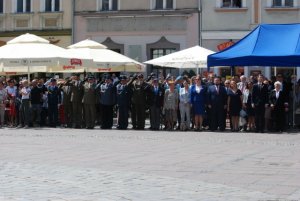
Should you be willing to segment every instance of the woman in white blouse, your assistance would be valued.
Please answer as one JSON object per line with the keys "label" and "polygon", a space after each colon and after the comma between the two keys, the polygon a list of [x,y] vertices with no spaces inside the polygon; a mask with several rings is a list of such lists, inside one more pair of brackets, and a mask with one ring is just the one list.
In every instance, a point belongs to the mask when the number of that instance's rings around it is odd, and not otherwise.
{"label": "woman in white blouse", "polygon": [[248,130],[250,131],[254,131],[255,129],[255,111],[253,107],[252,106],[252,96],[253,82],[249,82],[246,84],[246,88],[243,93],[243,107],[246,111],[248,119]]}
{"label": "woman in white blouse", "polygon": [[186,79],[183,83],[184,88],[180,88],[179,97],[180,102],[179,105],[181,119],[181,123],[180,128],[182,130],[189,130],[190,128],[190,96],[189,83]]}

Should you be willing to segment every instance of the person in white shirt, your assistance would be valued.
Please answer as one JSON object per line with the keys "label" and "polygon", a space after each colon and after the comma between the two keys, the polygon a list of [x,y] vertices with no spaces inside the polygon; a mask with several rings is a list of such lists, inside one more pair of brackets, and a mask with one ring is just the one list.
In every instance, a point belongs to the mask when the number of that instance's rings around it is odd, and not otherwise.
{"label": "person in white shirt", "polygon": [[184,88],[180,88],[179,95],[179,99],[180,101],[179,106],[181,118],[181,122],[180,129],[183,130],[189,130],[190,128],[190,114],[191,108],[190,99],[191,95],[190,93],[189,84],[187,80],[186,79],[183,83]]}
{"label": "person in white shirt", "polygon": [[237,87],[243,94],[246,89],[247,84],[247,80],[246,76],[242,75],[240,78],[240,82],[237,83]]}
{"label": "person in white shirt", "polygon": [[[28,128],[29,127],[30,111],[30,94],[31,90],[29,86],[29,82],[27,80],[23,80],[22,82],[23,88],[22,87],[20,91],[21,97],[21,113],[24,121],[24,128]],[[22,124],[19,124],[18,128],[22,128],[23,126]]]}

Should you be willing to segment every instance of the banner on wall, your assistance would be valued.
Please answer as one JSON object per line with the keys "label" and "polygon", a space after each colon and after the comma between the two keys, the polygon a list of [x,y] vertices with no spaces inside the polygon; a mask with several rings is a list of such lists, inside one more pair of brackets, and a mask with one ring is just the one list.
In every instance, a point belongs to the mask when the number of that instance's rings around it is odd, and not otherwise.
{"label": "banner on wall", "polygon": [[217,46],[218,50],[221,51],[233,45],[234,43],[231,39],[230,41],[222,43]]}

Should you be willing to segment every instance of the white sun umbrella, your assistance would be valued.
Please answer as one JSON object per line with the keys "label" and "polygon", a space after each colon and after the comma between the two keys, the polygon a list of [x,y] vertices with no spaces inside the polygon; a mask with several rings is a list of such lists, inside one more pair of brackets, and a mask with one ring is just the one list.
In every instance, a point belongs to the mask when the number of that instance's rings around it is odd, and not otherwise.
{"label": "white sun umbrella", "polygon": [[193,47],[176,52],[157,58],[144,62],[144,63],[164,67],[185,68],[207,68],[207,56],[211,54],[216,53],[212,51],[199,46],[195,46]]}
{"label": "white sun umbrella", "polygon": [[72,58],[75,62],[77,66],[79,62],[75,59],[63,48],[50,44],[48,40],[42,38],[32,34],[27,33],[19,36],[7,42],[8,43],[0,48],[0,59],[2,68],[1,71],[9,74],[18,73],[23,73],[27,74],[38,72],[48,72],[48,69],[52,67],[60,68],[62,69],[64,65],[68,65],[71,61]]}
{"label": "white sun umbrella", "polygon": [[111,50],[107,49],[107,47],[97,42],[92,40],[87,39],[72,45],[68,47],[68,51],[72,54],[80,55],[85,58],[93,59],[93,64],[91,65],[85,66],[85,70],[88,72],[145,72],[145,65],[135,60],[118,53]]}

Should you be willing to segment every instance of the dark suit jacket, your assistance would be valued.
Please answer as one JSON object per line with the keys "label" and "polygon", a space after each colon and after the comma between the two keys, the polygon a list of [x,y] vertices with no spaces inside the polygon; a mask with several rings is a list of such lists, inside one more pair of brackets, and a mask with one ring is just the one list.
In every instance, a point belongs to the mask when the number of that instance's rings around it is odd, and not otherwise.
{"label": "dark suit jacket", "polygon": [[116,91],[117,105],[120,106],[124,106],[128,107],[130,106],[131,92],[130,87],[126,84],[127,85],[118,84],[116,87]]}
{"label": "dark suit jacket", "polygon": [[288,103],[289,101],[290,93],[292,90],[292,84],[285,81],[283,81],[282,84],[282,90],[284,97],[284,101]]}
{"label": "dark suit jacket", "polygon": [[116,84],[110,83],[111,84],[104,83],[100,85],[100,102],[102,105],[111,106],[116,104]]}
{"label": "dark suit jacket", "polygon": [[144,105],[149,103],[149,97],[151,90],[151,85],[149,83],[145,82],[141,83],[143,84],[138,84],[138,82],[134,82],[129,86],[131,86],[132,94],[132,103],[135,104],[139,104]]}
{"label": "dark suit jacket", "polygon": [[72,83],[71,92],[71,102],[82,102],[83,94],[84,93],[83,86],[83,82],[81,81],[77,81],[80,82],[76,85],[77,84],[73,81],[74,82],[70,82]]}
{"label": "dark suit jacket", "polygon": [[216,87],[216,85],[212,85],[208,87],[207,92],[207,103],[213,107],[211,108],[223,108],[224,110],[224,106],[227,105],[227,93],[225,87],[220,85],[219,88],[219,92],[217,92]]}
{"label": "dark suit jacket", "polygon": [[264,84],[261,85],[261,87],[259,87],[258,83],[253,85],[252,98],[252,104],[254,104],[256,108],[257,107],[261,107],[268,103],[268,86]]}
{"label": "dark suit jacket", "polygon": [[164,91],[163,87],[159,85],[158,87],[158,91],[156,93],[155,90],[154,86],[151,86],[151,92],[150,99],[149,103],[150,101],[150,106],[162,107],[163,106],[164,96]]}
{"label": "dark suit jacket", "polygon": [[270,93],[269,99],[269,103],[270,105],[273,104],[274,106],[274,110],[283,111],[285,106],[284,107],[285,99],[285,95],[283,91],[281,91],[279,92],[279,96],[280,97],[276,98],[276,91],[274,90],[273,89]]}

